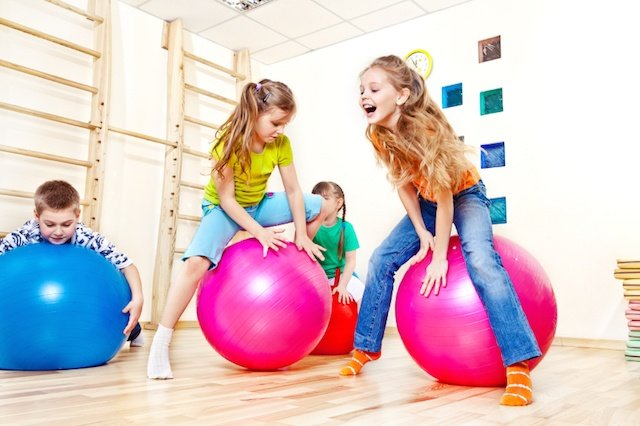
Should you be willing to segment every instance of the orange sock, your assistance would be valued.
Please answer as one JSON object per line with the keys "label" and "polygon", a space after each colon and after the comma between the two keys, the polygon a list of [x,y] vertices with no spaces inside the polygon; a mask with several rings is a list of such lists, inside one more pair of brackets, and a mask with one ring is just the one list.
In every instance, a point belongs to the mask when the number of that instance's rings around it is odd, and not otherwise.
{"label": "orange sock", "polygon": [[341,369],[339,374],[342,376],[346,376],[357,375],[365,364],[370,361],[373,361],[379,359],[381,355],[381,351],[376,353],[361,351],[356,349],[353,354],[351,359],[346,366]]}
{"label": "orange sock", "polygon": [[531,404],[533,400],[532,382],[530,377],[528,364],[525,362],[520,362],[507,367],[507,384],[505,392],[501,398],[500,403],[501,405],[512,406],[523,406]]}

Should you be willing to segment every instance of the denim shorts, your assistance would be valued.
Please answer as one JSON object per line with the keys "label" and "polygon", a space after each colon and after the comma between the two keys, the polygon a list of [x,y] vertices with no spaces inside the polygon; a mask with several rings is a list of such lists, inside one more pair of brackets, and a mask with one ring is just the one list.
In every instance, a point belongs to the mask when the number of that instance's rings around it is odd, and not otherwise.
{"label": "denim shorts", "polygon": [[[223,250],[238,231],[243,230],[237,223],[226,214],[220,205],[216,205],[207,200],[203,200],[202,206],[203,214],[200,224],[189,246],[182,257],[182,261],[194,256],[200,256],[208,258],[213,264],[209,268],[214,268],[220,260]],[[248,214],[262,226],[266,227],[279,225],[292,222],[293,218],[289,206],[288,200],[285,192],[267,192],[259,203],[245,208]],[[306,221],[311,221],[319,214],[323,200],[320,195],[310,194],[304,194],[304,202]]]}

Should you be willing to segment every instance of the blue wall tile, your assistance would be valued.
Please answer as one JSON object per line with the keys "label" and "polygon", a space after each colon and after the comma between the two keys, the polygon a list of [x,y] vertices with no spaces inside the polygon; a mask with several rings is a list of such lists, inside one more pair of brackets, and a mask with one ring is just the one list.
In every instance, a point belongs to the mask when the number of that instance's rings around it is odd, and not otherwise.
{"label": "blue wall tile", "polygon": [[463,103],[463,92],[462,83],[442,87],[442,102],[443,108],[447,108],[462,105]]}
{"label": "blue wall tile", "polygon": [[481,115],[491,114],[503,111],[503,97],[502,88],[495,89],[486,91],[480,93],[480,111]]}
{"label": "blue wall tile", "polygon": [[481,145],[481,168],[486,169],[484,168],[505,167],[505,147],[504,142],[498,142],[489,144]]}
{"label": "blue wall tile", "polygon": [[499,197],[490,199],[491,203],[490,208],[490,212],[491,220],[493,224],[503,224],[507,223],[507,210],[506,197]]}

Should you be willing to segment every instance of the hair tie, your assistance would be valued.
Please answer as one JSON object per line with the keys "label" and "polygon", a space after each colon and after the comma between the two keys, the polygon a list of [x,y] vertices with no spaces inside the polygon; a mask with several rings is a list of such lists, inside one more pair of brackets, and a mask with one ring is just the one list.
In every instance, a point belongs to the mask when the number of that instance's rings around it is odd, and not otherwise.
{"label": "hair tie", "polygon": [[[272,93],[266,93],[262,99],[261,99],[263,103],[267,103],[268,100],[271,94]],[[262,88],[262,84],[261,83],[257,83],[256,86],[256,94],[258,94]]]}

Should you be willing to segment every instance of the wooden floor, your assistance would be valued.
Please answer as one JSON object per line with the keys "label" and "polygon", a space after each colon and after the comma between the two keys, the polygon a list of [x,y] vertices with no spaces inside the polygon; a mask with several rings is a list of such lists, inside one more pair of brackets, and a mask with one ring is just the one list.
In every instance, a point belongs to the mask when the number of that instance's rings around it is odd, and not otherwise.
{"label": "wooden floor", "polygon": [[[358,378],[341,378],[336,374],[346,357],[310,356],[282,372],[260,373],[243,370],[224,360],[210,348],[198,329],[177,330],[172,349],[174,380],[150,381],[145,375],[148,348],[125,348],[106,366],[85,369],[49,372],[22,372],[0,371],[0,425],[180,425],[184,424],[275,425],[349,424],[358,425],[503,425],[640,425],[640,363],[626,362],[622,351],[553,346],[533,375],[536,401],[529,407],[509,408],[497,404],[503,389],[493,388],[469,388],[439,384],[418,368],[407,354],[397,334],[389,333],[385,339],[383,359],[367,366]],[[145,330],[148,343],[153,333]]]}

